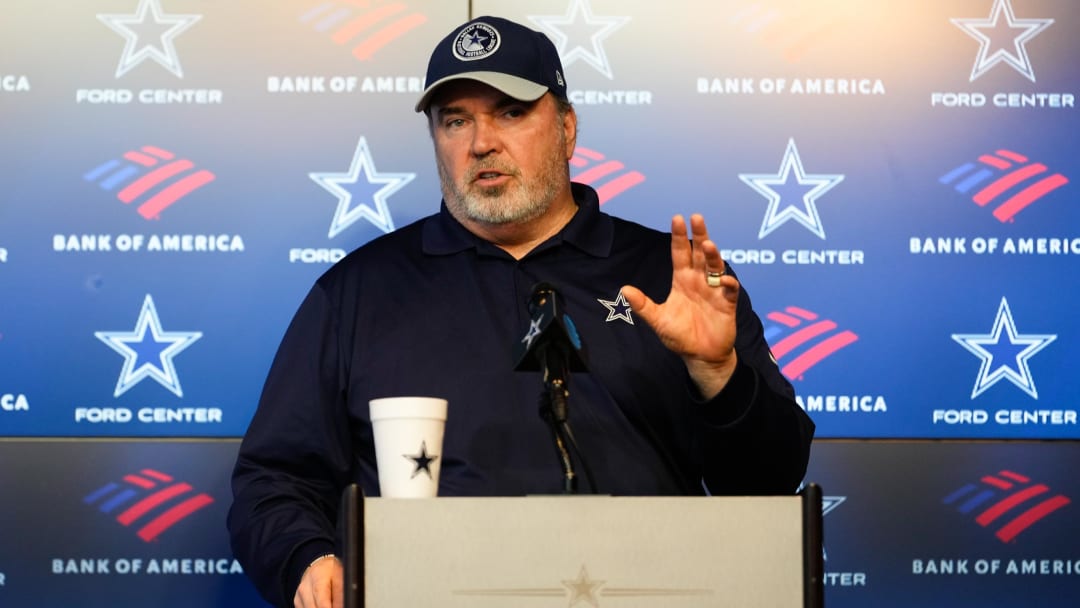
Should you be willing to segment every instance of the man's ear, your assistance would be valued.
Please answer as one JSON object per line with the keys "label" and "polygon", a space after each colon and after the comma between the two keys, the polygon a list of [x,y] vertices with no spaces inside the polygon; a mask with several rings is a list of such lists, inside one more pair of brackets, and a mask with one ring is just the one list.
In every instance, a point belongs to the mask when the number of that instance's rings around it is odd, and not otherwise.
{"label": "man's ear", "polygon": [[576,112],[572,106],[563,114],[563,125],[566,144],[566,158],[569,160],[573,155],[576,148],[577,122]]}

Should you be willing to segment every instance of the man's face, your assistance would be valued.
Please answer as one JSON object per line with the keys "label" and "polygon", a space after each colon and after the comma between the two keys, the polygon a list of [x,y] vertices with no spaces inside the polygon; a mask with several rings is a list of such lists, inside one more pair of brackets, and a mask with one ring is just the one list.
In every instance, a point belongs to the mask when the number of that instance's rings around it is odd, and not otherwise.
{"label": "man's face", "polygon": [[468,80],[460,80],[442,86],[430,105],[431,128],[444,199],[452,214],[465,224],[469,221],[492,225],[527,222],[543,215],[557,196],[568,191],[569,177],[568,162],[573,153],[576,136],[576,117],[572,109],[560,114],[556,101],[550,93],[533,102],[518,101],[485,84]]}

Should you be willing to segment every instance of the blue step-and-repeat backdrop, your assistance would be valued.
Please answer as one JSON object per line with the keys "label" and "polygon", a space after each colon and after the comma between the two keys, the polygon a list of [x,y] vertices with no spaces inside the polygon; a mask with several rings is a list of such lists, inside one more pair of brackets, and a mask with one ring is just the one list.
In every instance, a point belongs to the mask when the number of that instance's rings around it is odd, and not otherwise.
{"label": "blue step-and-repeat backdrop", "polygon": [[581,128],[571,176],[598,189],[606,212],[664,229],[673,214],[700,212],[752,297],[777,360],[819,428],[810,475],[826,492],[827,599],[830,605],[1071,605],[1080,590],[1080,532],[1077,527],[1080,386],[1068,363],[1080,359],[1080,323],[1073,311],[1080,266],[1080,118],[1077,112],[1080,6],[1070,0],[762,1],[518,0],[99,0],[72,2],[11,0],[0,17],[0,431],[0,606],[139,605],[150,599],[163,606],[261,605],[229,553],[223,520],[229,501],[228,474],[278,341],[300,300],[318,275],[356,246],[437,210],[438,180],[425,121],[412,111],[432,45],[471,15],[495,14],[521,21],[551,36],[561,54]]}

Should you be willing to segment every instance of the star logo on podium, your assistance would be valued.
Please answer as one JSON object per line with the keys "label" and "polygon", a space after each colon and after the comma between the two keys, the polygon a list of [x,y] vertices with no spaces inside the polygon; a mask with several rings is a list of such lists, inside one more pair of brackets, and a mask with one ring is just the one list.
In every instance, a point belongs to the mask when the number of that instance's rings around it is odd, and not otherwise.
{"label": "star logo on podium", "polygon": [[125,39],[125,46],[114,77],[118,78],[147,59],[151,59],[164,67],[178,77],[184,78],[178,55],[173,43],[176,37],[201,19],[202,15],[164,14],[158,0],[140,0],[135,12],[129,15],[107,14],[98,14],[96,18]]}
{"label": "star logo on podium", "polygon": [[438,459],[439,455],[428,455],[426,447],[426,441],[422,441],[420,448],[419,453],[413,455],[407,454],[402,454],[405,458],[413,461],[415,468],[410,478],[414,478],[422,471],[428,475],[429,479],[434,479],[430,468],[434,461]]}
{"label": "star logo on podium", "polygon": [[590,605],[599,608],[599,603],[597,597],[597,592],[605,581],[599,580],[593,580],[589,578],[586,568],[583,564],[576,579],[572,580],[563,580],[562,583],[570,592],[569,605],[571,608],[581,602],[586,602]]}
{"label": "star logo on podium", "polygon": [[565,14],[552,16],[528,16],[529,19],[551,37],[558,51],[564,67],[568,67],[580,58],[609,79],[614,79],[613,73],[602,43],[610,35],[630,21],[630,17],[597,17],[593,15],[588,0],[571,0]]}
{"label": "star logo on podium", "polygon": [[971,396],[972,400],[1000,381],[1007,380],[1035,399],[1039,398],[1029,366],[1029,359],[1056,339],[1058,335],[1048,334],[1019,334],[1007,300],[1003,297],[989,334],[953,334],[951,338],[981,360],[979,372]]}
{"label": "star logo on podium", "polygon": [[740,179],[768,200],[768,208],[757,238],[761,239],[788,221],[793,220],[802,225],[822,239],[826,239],[824,228],[817,209],[817,200],[844,179],[844,175],[834,174],[806,174],[793,138],[789,140],[777,174],[739,174]]}
{"label": "star logo on podium", "polygon": [[1052,18],[1033,18],[1019,19],[1015,16],[1010,0],[995,0],[989,16],[985,18],[954,18],[949,20],[966,34],[979,42],[979,50],[969,80],[974,81],[999,63],[1005,63],[1033,82],[1037,81],[1026,49],[1026,43],[1055,22]]}
{"label": "star logo on podium", "polygon": [[396,229],[388,206],[388,198],[417,177],[415,173],[378,173],[365,138],[361,137],[356,147],[349,170],[345,173],[311,172],[308,176],[321,187],[337,197],[338,203],[328,234],[329,239],[334,237],[363,217],[386,234]]}
{"label": "star logo on podium", "polygon": [[598,298],[597,301],[604,306],[609,311],[605,322],[611,322],[617,320],[621,320],[633,326],[632,309],[624,296],[620,291],[615,301],[610,301]]}
{"label": "star logo on podium", "polygon": [[146,378],[151,378],[179,397],[183,397],[183,393],[174,363],[173,358],[203,336],[199,331],[164,331],[151,296],[147,294],[133,330],[129,332],[119,331],[95,331],[96,337],[125,358],[124,363],[113,396],[118,397]]}
{"label": "star logo on podium", "polygon": [[600,608],[602,597],[617,598],[690,598],[712,596],[716,593],[710,589],[647,587],[620,587],[608,586],[605,580],[592,579],[583,563],[576,579],[561,579],[562,587],[492,588],[458,589],[452,591],[453,595],[463,596],[488,597],[566,598],[569,593],[568,608],[584,603],[595,608]]}

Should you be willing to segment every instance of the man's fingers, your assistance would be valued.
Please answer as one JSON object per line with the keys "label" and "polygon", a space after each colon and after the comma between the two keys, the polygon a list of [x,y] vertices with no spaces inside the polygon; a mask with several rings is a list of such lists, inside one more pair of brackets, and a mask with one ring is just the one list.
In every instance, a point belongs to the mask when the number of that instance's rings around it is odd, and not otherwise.
{"label": "man's fingers", "polygon": [[333,557],[329,557],[313,563],[305,572],[294,598],[294,608],[344,608],[344,577],[343,568],[339,560]]}
{"label": "man's fingers", "polygon": [[333,608],[344,608],[345,604],[344,599],[345,595],[344,582],[344,575],[343,569],[336,573],[332,582],[333,600]]}
{"label": "man's fingers", "polygon": [[656,305],[652,300],[639,289],[629,285],[621,287],[621,293],[631,308],[633,312],[638,314],[640,318],[644,320],[651,325],[651,319],[653,318]]}
{"label": "man's fingers", "polygon": [[680,215],[676,215],[672,218],[671,233],[671,252],[673,268],[677,269],[683,267],[691,267],[693,263],[693,253],[687,231],[687,226],[684,218]]}

